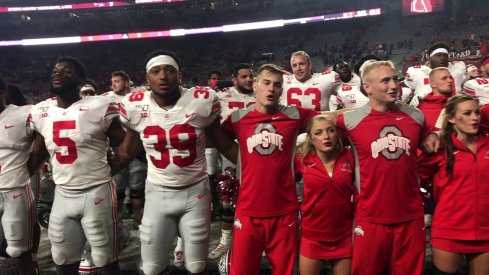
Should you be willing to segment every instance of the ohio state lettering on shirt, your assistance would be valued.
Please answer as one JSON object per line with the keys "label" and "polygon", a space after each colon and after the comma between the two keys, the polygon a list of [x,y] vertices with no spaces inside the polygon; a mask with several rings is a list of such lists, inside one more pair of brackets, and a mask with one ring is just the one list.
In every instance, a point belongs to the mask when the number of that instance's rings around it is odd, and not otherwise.
{"label": "ohio state lettering on shirt", "polygon": [[278,216],[298,210],[298,204],[295,184],[293,159],[297,135],[305,130],[307,123],[314,115],[319,114],[316,111],[293,106],[286,106],[280,105],[277,111],[272,114],[264,114],[255,110],[253,106],[233,112],[223,125],[227,130],[234,134],[239,144],[240,159],[238,169],[240,169],[241,183],[236,212],[244,215],[260,217]]}
{"label": "ohio state lettering on shirt", "polygon": [[173,107],[161,108],[154,100],[152,91],[128,93],[121,103],[121,121],[129,128],[139,133],[145,150],[148,163],[148,169],[147,180],[152,184],[171,187],[186,187],[207,178],[205,154],[205,134],[204,129],[212,123],[220,114],[220,104],[215,92],[209,88],[199,87],[188,89],[181,87],[180,92],[181,96]]}
{"label": "ohio state lettering on shirt", "polygon": [[351,143],[356,160],[355,175],[355,184],[358,192],[358,196],[355,213],[355,219],[375,223],[396,223],[418,218],[423,216],[423,207],[419,188],[416,161],[417,157],[416,151],[422,141],[423,134],[426,130],[423,114],[417,109],[401,104],[395,110],[385,113],[375,111],[368,104],[358,109],[340,114],[337,123],[338,127],[343,129]]}

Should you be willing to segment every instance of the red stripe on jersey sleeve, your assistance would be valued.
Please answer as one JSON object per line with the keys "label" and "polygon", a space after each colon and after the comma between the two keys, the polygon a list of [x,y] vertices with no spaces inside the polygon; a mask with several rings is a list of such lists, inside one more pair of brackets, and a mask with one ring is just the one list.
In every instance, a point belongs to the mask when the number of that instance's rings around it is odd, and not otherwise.
{"label": "red stripe on jersey sleeve", "polygon": [[466,87],[464,87],[463,90],[463,92],[470,95],[474,95],[476,94],[475,91]]}

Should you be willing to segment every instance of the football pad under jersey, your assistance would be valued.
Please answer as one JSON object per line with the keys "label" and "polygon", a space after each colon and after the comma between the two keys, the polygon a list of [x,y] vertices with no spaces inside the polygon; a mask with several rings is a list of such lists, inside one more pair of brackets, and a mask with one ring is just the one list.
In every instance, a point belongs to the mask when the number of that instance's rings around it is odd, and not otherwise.
{"label": "football pad under jersey", "polygon": [[108,182],[111,178],[109,166],[107,160],[107,149],[108,145],[106,132],[113,120],[119,117],[119,108],[117,104],[106,97],[100,96],[89,96],[81,99],[65,109],[57,106],[57,100],[53,98],[40,102],[32,107],[32,128],[43,136],[53,169],[53,178],[56,184],[62,185],[68,189],[85,189]]}
{"label": "football pad under jersey", "polygon": [[328,71],[321,73],[314,73],[310,79],[304,82],[297,81],[294,75],[283,75],[283,93],[280,102],[286,106],[294,106],[311,109],[319,111],[325,111],[329,110],[329,102],[333,88],[341,83],[339,75],[333,71]]}
{"label": "football pad under jersey", "polygon": [[22,106],[8,105],[3,112],[0,113],[0,142],[0,189],[19,187],[26,185],[29,181],[29,175],[26,163],[27,163],[33,138],[33,133],[29,124],[31,106]]}
{"label": "football pad under jersey", "polygon": [[180,92],[181,96],[174,106],[164,110],[154,101],[152,91],[127,94],[121,104],[121,119],[127,127],[139,133],[145,150],[148,163],[148,170],[147,181],[153,184],[170,187],[182,187],[190,185],[207,178],[205,154],[205,134],[204,129],[208,126],[219,116],[221,108],[217,95],[213,90],[203,87],[196,87],[189,89],[181,87]]}
{"label": "football pad under jersey", "polygon": [[463,92],[477,97],[479,99],[480,103],[481,106],[489,103],[489,79],[478,77],[479,78],[471,79],[464,83],[463,88]]}

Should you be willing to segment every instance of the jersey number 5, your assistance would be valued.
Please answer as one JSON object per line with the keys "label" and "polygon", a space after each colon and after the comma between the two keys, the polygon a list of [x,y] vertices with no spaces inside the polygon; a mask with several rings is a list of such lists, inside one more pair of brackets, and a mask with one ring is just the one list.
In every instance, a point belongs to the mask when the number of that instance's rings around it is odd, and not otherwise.
{"label": "jersey number 5", "polygon": [[72,121],[57,121],[53,122],[53,142],[59,147],[67,147],[67,154],[63,154],[60,152],[55,152],[55,156],[57,160],[60,164],[72,164],[78,157],[77,153],[76,144],[73,140],[67,137],[61,137],[61,130],[69,130],[76,129],[76,121]]}
{"label": "jersey number 5", "polygon": [[[148,138],[153,135],[156,135],[158,143],[154,145],[154,149],[160,153],[159,159],[151,154],[150,158],[154,166],[160,169],[164,169],[169,165],[171,161],[176,165],[182,168],[191,165],[194,161],[196,157],[196,142],[197,136],[194,128],[187,124],[177,124],[170,128],[168,134],[164,129],[159,126],[149,126],[144,129],[144,138]],[[188,156],[184,157],[180,156],[174,156],[171,160],[168,147],[167,135],[169,135],[169,147],[171,147],[178,151],[188,151]],[[179,137],[185,136],[189,137],[183,140]]]}

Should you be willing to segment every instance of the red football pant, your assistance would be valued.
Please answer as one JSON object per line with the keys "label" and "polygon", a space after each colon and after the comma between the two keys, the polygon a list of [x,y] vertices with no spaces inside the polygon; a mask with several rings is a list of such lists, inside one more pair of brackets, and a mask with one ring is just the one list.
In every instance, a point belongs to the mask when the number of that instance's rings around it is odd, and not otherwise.
{"label": "red football pant", "polygon": [[352,275],[375,275],[382,274],[382,270],[388,270],[388,274],[403,275],[422,275],[425,258],[425,246],[426,238],[423,217],[410,221],[394,224],[377,224],[365,222],[356,222],[354,230],[352,268]]}
{"label": "red football pant", "polygon": [[298,219],[296,211],[282,216],[260,218],[256,217],[252,217],[236,214],[233,232],[233,241],[232,245],[230,275],[251,275],[260,274],[262,252],[265,251],[271,265],[273,275],[284,275],[293,274],[298,248]]}

